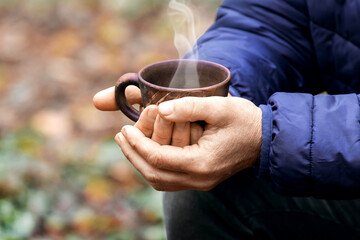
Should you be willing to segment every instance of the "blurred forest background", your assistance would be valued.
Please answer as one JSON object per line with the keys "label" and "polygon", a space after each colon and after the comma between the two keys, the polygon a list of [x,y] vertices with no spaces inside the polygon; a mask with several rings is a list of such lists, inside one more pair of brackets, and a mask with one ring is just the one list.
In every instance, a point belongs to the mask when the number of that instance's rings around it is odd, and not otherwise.
{"label": "blurred forest background", "polygon": [[[165,235],[162,222],[161,193],[154,191],[142,178],[127,161],[113,139],[124,124],[133,124],[119,112],[100,112],[92,106],[92,97],[97,91],[112,86],[120,75],[127,72],[136,72],[143,66],[156,61],[177,58],[178,54],[173,44],[174,33],[168,17],[168,0],[0,0],[0,239],[64,239],[68,240],[83,239],[164,239]],[[197,20],[197,32],[200,36],[211,24],[221,0],[192,0]]]}

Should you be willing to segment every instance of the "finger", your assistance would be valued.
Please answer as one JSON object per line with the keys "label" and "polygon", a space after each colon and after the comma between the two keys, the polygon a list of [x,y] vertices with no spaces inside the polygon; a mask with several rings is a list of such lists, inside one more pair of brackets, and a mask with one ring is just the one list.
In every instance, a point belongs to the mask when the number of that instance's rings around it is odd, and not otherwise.
{"label": "finger", "polygon": [[113,111],[118,110],[118,107],[116,103],[115,98],[114,87],[110,87],[97,93],[93,98],[93,103],[96,108],[103,111]]}
{"label": "finger", "polygon": [[224,111],[226,111],[229,98],[225,97],[186,97],[178,99],[164,102],[159,105],[159,114],[164,118],[170,121],[177,122],[184,122],[188,121],[193,122],[203,120],[210,124],[214,124],[222,120],[224,115]]}
{"label": "finger", "polygon": [[153,140],[161,145],[170,145],[172,136],[173,128],[173,122],[168,121],[162,118],[158,115],[157,115],[154,126],[154,130],[151,139]]}
{"label": "finger", "polygon": [[197,144],[203,133],[203,129],[199,124],[195,123],[191,123],[190,128],[190,142],[191,146],[193,144]]}
{"label": "finger", "polygon": [[171,145],[174,146],[183,147],[189,145],[190,141],[190,122],[178,122],[174,124],[174,128],[172,134]]}
{"label": "finger", "polygon": [[156,105],[151,105],[146,108],[142,112],[138,121],[136,122],[134,126],[138,128],[139,130],[143,132],[143,133],[146,137],[151,138],[152,134],[153,134],[154,126],[156,118],[158,115],[158,110]]}
{"label": "finger", "polygon": [[125,94],[126,98],[131,105],[138,104],[142,105],[142,101],[140,89],[138,87],[130,85],[125,90]]}
{"label": "finger", "polygon": [[124,126],[121,132],[132,147],[137,153],[145,159],[148,163],[156,168],[179,172],[184,172],[191,173],[200,167],[196,165],[202,163],[201,159],[205,155],[198,145],[193,145],[182,148],[173,146],[165,145],[160,145],[156,142],[150,139],[145,137],[143,133],[136,128],[132,126]]}
{"label": "finger", "polygon": [[[114,91],[115,91],[114,87],[110,87],[99,92],[93,97],[93,103],[96,108],[103,111],[114,111],[119,110],[115,100],[115,95]],[[140,89],[134,86],[128,86],[125,91],[126,98],[131,105],[136,104],[142,104]]]}
{"label": "finger", "polygon": [[178,172],[173,172],[155,168],[146,162],[131,146],[127,140],[120,132],[115,138],[116,142],[120,145],[122,151],[126,157],[131,163],[142,175],[156,190],[163,191],[176,191],[195,188],[197,187],[193,180],[186,174]]}

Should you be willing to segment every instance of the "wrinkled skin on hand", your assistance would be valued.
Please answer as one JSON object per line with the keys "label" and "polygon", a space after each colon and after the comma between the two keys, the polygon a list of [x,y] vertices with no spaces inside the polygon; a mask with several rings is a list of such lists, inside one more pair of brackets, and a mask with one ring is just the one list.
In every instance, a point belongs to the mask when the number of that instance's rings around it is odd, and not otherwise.
{"label": "wrinkled skin on hand", "polygon": [[[260,155],[261,141],[261,124],[262,114],[261,110],[249,101],[241,98],[215,97],[202,98],[188,97],[166,102],[156,106],[150,106],[144,109],[138,122],[133,126],[124,126],[115,138],[127,158],[133,165],[155,189],[160,191],[201,190],[207,191],[213,188],[221,182],[243,169],[253,166]],[[112,90],[105,90],[94,97],[95,106],[103,110],[117,110]],[[200,126],[193,133],[190,122],[201,121],[207,122],[204,132]]]}

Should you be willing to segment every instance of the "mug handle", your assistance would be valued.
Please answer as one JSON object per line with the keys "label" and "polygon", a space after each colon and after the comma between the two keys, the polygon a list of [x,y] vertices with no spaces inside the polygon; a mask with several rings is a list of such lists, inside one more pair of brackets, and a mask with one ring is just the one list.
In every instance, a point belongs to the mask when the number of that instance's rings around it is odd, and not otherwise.
{"label": "mug handle", "polygon": [[130,105],[126,98],[125,93],[125,89],[130,85],[132,85],[139,87],[138,75],[135,73],[128,73],[119,78],[116,83],[115,88],[115,97],[116,103],[119,108],[127,117],[136,122],[139,118],[140,116],[140,112]]}

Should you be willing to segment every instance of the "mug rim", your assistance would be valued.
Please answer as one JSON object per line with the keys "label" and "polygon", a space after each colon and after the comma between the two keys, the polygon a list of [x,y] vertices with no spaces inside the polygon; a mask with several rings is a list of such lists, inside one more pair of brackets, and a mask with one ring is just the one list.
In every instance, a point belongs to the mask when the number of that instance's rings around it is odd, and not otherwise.
{"label": "mug rim", "polygon": [[[148,65],[142,68],[138,73],[138,77],[140,81],[144,82],[144,84],[148,85],[154,88],[160,89],[166,91],[170,91],[168,90],[179,92],[185,92],[203,90],[210,90],[218,87],[224,85],[230,81],[231,77],[231,73],[229,69],[222,65],[218,63],[213,62],[204,60],[190,59],[171,59],[173,60],[168,60],[156,62]],[[142,77],[142,73],[147,69],[156,65],[170,63],[174,63],[174,62],[178,63],[183,62],[195,62],[214,65],[219,68],[225,71],[226,73],[226,78],[220,82],[216,84],[205,87],[197,88],[189,88],[185,89],[179,88],[166,87],[154,84],[147,81]]]}

